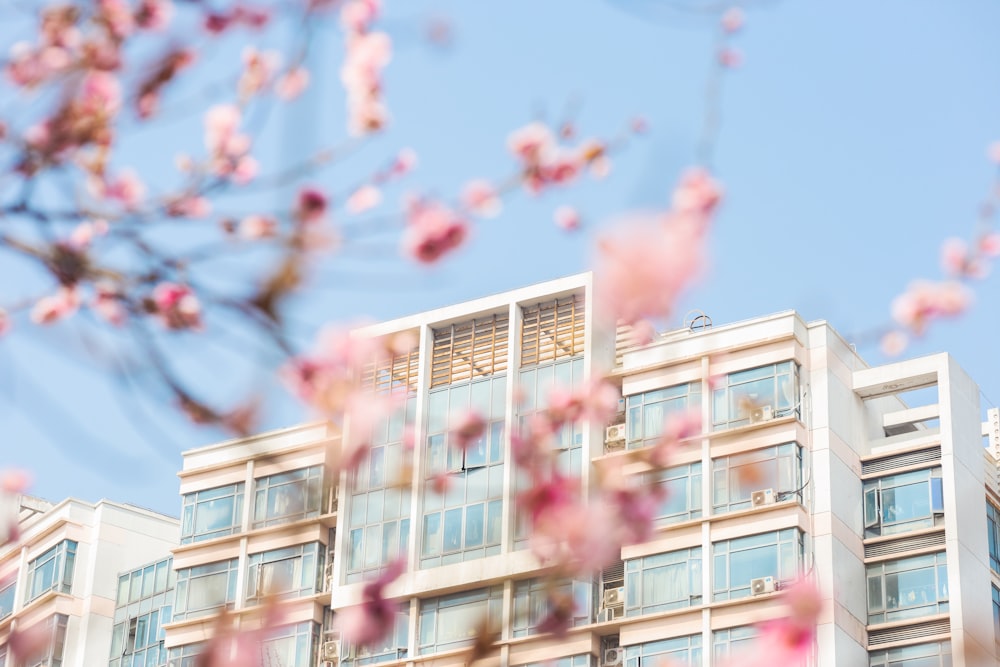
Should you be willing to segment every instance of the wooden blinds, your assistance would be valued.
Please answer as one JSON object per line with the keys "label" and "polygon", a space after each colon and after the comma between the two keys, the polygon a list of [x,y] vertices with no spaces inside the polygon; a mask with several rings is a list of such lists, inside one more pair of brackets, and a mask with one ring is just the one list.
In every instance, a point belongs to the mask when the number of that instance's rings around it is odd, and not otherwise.
{"label": "wooden blinds", "polygon": [[580,354],[584,351],[585,329],[584,325],[585,305],[583,295],[576,295],[522,308],[521,359],[521,366],[538,364]]}
{"label": "wooden blinds", "polygon": [[509,316],[504,313],[435,329],[434,337],[430,388],[480,377],[489,376],[506,370]]}
{"label": "wooden blinds", "polygon": [[419,347],[415,347],[408,352],[386,355],[374,362],[365,365],[362,374],[362,386],[380,393],[403,391],[410,393],[416,393],[419,365]]}

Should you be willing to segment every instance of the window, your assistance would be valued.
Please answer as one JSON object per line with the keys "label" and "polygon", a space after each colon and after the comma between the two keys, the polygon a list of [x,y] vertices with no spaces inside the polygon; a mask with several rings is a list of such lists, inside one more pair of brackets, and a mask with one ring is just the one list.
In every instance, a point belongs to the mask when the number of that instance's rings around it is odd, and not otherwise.
{"label": "window", "polygon": [[16,585],[17,579],[15,575],[4,587],[0,588],[0,619],[7,617],[13,612],[14,608]]}
{"label": "window", "polygon": [[342,660],[342,664],[346,662],[353,667],[361,667],[403,658],[407,656],[409,639],[409,602],[402,602],[397,612],[394,630],[381,639],[379,644],[373,645],[352,646],[345,644],[341,652],[349,657]]}
{"label": "window", "polygon": [[183,502],[181,529],[181,545],[233,534],[240,531],[242,521],[244,484],[239,483],[222,487],[204,490],[184,495]]}
{"label": "window", "polygon": [[22,667],[61,667],[63,663],[68,616],[61,614],[55,614],[44,621],[50,640],[46,642],[39,652],[29,656],[19,663]]}
{"label": "window", "polygon": [[751,581],[758,578],[773,577],[776,587],[779,582],[794,579],[799,573],[803,550],[803,536],[798,529],[792,528],[773,533],[767,533],[734,539],[713,544],[714,572],[713,601],[738,599],[751,595]]}
{"label": "window", "polygon": [[687,636],[664,640],[649,642],[642,644],[625,647],[625,667],[645,667],[661,665],[696,667],[702,666],[702,638],[700,634]]}
{"label": "window", "polygon": [[572,619],[569,623],[570,628],[592,623],[592,608],[593,583],[589,581],[566,581],[558,582],[537,578],[514,583],[514,616],[512,625],[513,637],[521,637],[537,634],[542,631],[538,628],[549,616],[552,609],[569,602],[573,605]]}
{"label": "window", "polygon": [[267,638],[260,643],[260,666],[298,667],[314,667],[319,641],[319,624],[309,621],[279,628],[272,631]]}
{"label": "window", "polygon": [[416,401],[412,398],[407,400],[405,408],[377,421],[373,429],[370,453],[353,473],[349,513],[348,557],[346,583],[356,583],[365,580],[366,575],[374,575],[406,550],[410,532],[410,519],[411,485],[408,478],[401,486],[393,476],[409,468],[411,460],[403,441],[406,425],[414,423]]}
{"label": "window", "polygon": [[943,525],[944,516],[941,469],[933,468],[884,477],[864,482],[864,503],[865,537],[896,534],[907,531]]}
{"label": "window", "polygon": [[702,517],[702,467],[700,461],[690,464],[672,467],[656,472],[643,473],[643,481],[646,486],[658,486],[663,498],[654,516],[654,524],[658,527]]}
{"label": "window", "polygon": [[119,580],[116,606],[120,607],[164,593],[174,587],[174,574],[172,568],[172,558],[168,558],[145,567],[120,575]]}
{"label": "window", "polygon": [[870,667],[951,667],[952,663],[950,642],[929,643],[902,647],[879,651],[870,652]]}
{"label": "window", "polygon": [[168,667],[197,667],[198,663],[198,658],[201,652],[205,647],[204,643],[199,642],[195,644],[189,644],[169,649],[168,656]]}
{"label": "window", "polygon": [[987,517],[988,539],[990,566],[993,571],[1000,574],[1000,511],[990,503],[987,503]]}
{"label": "window", "polygon": [[666,553],[652,555],[627,561],[625,578],[626,584],[625,607],[627,617],[687,607],[702,603],[702,551],[699,547]]}
{"label": "window", "polygon": [[[501,533],[504,463],[503,427],[505,411],[506,377],[496,377],[434,391],[429,395],[426,452],[427,460],[426,477],[449,474],[449,487],[445,494],[430,492],[424,494],[421,533],[421,567],[433,567],[498,554],[500,550]],[[471,408],[486,419],[487,425],[481,438],[463,451],[448,442],[450,425],[454,419],[467,413]]]}
{"label": "window", "polygon": [[792,360],[748,370],[731,373],[724,378],[719,387],[713,391],[713,430],[720,430],[750,424],[754,411],[770,408],[772,417],[782,417],[792,415],[801,416],[798,400],[798,367]]}
{"label": "window", "polygon": [[315,466],[255,479],[255,490],[253,522],[254,528],[274,525],[311,517],[319,516],[321,506],[323,466]]}
{"label": "window", "polygon": [[948,612],[948,591],[946,559],[943,552],[869,565],[867,569],[868,591],[868,624],[889,622]]}
{"label": "window", "polygon": [[992,597],[992,605],[994,626],[995,640],[996,642],[1000,643],[1000,590],[995,585],[991,585]]}
{"label": "window", "polygon": [[664,423],[669,415],[700,409],[702,383],[698,381],[642,393],[627,397],[628,426],[627,431],[627,447],[631,449],[651,445],[663,432]]}
{"label": "window", "polygon": [[320,578],[324,550],[321,544],[319,542],[249,555],[249,568],[246,584],[246,598],[248,602],[259,602],[270,595],[281,599],[309,595],[322,590]]}
{"label": "window", "polygon": [[713,648],[714,660],[716,664],[731,657],[736,658],[742,654],[746,654],[757,636],[755,628],[751,626],[743,626],[713,631]]}
{"label": "window", "polygon": [[496,586],[422,601],[419,622],[419,653],[423,655],[466,647],[473,643],[484,623],[489,627],[499,628],[501,624],[503,586]]}
{"label": "window", "polygon": [[713,513],[718,514],[750,508],[753,491],[770,489],[774,491],[776,501],[797,497],[802,500],[802,448],[793,442],[781,445],[742,453],[713,460]]}
{"label": "window", "polygon": [[[537,366],[525,367],[520,370],[518,387],[521,395],[517,409],[520,428],[526,430],[532,416],[548,408],[551,393],[554,388],[570,390],[584,382],[583,359],[579,356]],[[565,424],[558,433],[553,434],[550,445],[554,451],[555,465],[559,471],[570,477],[580,477],[583,465],[583,425],[579,423]],[[530,535],[530,526],[522,508],[515,503],[515,538],[515,548],[526,548]],[[518,466],[514,471],[514,491],[516,495],[526,490],[532,482],[525,470]]]}
{"label": "window", "polygon": [[543,662],[527,663],[522,667],[597,667],[597,663],[593,655],[587,654],[578,654],[580,655],[569,656],[547,660]]}
{"label": "window", "polygon": [[163,625],[170,622],[170,607],[164,607],[129,619],[114,626],[112,637],[110,667],[121,665],[148,665],[152,667],[166,663],[166,650],[163,643],[165,636]]}
{"label": "window", "polygon": [[224,608],[231,608],[236,598],[236,583],[238,564],[238,558],[180,570],[178,570],[176,577],[174,620],[204,616]]}
{"label": "window", "polygon": [[28,570],[25,603],[30,602],[50,590],[66,593],[70,593],[73,581],[73,573],[77,543],[69,540],[64,540],[28,563]]}

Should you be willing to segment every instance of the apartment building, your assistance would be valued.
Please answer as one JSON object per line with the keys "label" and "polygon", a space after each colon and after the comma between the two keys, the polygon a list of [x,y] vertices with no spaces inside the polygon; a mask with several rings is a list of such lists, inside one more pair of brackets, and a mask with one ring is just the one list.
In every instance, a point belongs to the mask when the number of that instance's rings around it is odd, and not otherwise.
{"label": "apartment building", "polygon": [[[106,663],[112,638],[118,572],[166,553],[177,543],[178,520],[141,508],[102,500],[94,504],[68,498],[57,504],[27,496],[18,499],[21,540],[0,546],[0,667],[89,667]],[[41,625],[51,638],[44,650],[17,664],[8,652],[8,637],[12,629],[35,631]]]}

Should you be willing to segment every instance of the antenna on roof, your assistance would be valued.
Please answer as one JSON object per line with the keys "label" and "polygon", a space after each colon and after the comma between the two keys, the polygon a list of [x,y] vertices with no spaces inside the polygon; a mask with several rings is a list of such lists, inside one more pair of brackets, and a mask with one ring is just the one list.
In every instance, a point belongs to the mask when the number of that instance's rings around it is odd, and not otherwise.
{"label": "antenna on roof", "polygon": [[700,331],[712,328],[712,319],[702,311],[698,309],[693,309],[685,315],[684,322],[684,326],[693,332]]}

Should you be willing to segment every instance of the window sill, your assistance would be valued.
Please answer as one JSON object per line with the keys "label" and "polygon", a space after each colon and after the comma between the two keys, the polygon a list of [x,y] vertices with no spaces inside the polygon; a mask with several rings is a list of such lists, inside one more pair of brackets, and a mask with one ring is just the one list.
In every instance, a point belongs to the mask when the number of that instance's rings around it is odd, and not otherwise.
{"label": "window sill", "polygon": [[714,438],[725,437],[737,437],[749,432],[753,432],[775,426],[782,426],[796,423],[805,426],[801,418],[794,414],[785,416],[772,418],[772,419],[760,422],[725,428],[713,429],[702,435],[702,437]]}
{"label": "window sill", "polygon": [[54,589],[49,589],[34,599],[24,604],[21,608],[14,611],[0,620],[0,630],[8,626],[13,621],[24,616],[31,611],[43,606],[52,600],[60,598],[70,599],[74,598],[71,594],[60,592]]}
{"label": "window sill", "polygon": [[874,631],[887,630],[914,625],[918,625],[935,621],[949,620],[952,615],[948,612],[944,612],[895,621],[866,625],[866,631]]}

